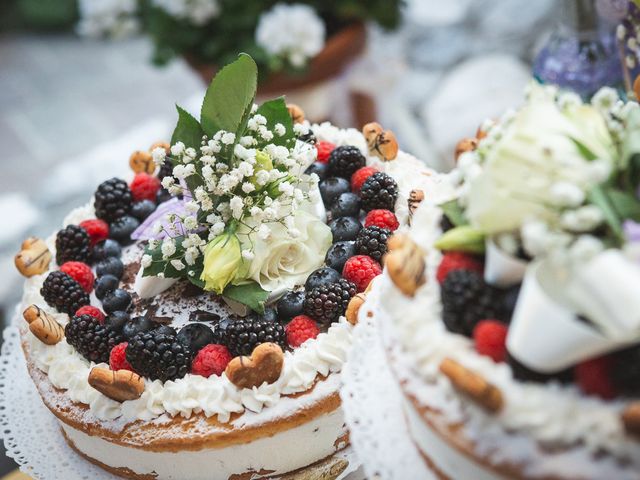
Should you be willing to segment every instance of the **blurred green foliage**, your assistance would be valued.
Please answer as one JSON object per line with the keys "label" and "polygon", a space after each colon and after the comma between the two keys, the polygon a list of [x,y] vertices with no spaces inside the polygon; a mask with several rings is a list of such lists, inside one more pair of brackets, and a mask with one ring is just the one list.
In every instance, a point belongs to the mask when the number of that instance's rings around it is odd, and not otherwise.
{"label": "blurred green foliage", "polygon": [[[283,0],[220,0],[221,14],[206,25],[198,27],[188,22],[174,18],[159,8],[154,8],[149,0],[145,0],[142,10],[144,27],[155,43],[154,63],[161,65],[166,64],[172,57],[187,55],[199,62],[223,65],[232,62],[239,52],[246,52],[254,58],[262,75],[288,68],[281,59],[270,56],[255,43],[255,29],[261,14]],[[325,22],[328,37],[347,25],[356,21],[373,21],[387,29],[395,28],[400,22],[400,10],[403,0],[370,0],[365,2],[360,0],[301,0],[285,2],[307,4],[313,7]]]}
{"label": "blurred green foliage", "polygon": [[38,30],[55,31],[72,29],[78,18],[77,0],[1,0],[0,29],[7,30]]}

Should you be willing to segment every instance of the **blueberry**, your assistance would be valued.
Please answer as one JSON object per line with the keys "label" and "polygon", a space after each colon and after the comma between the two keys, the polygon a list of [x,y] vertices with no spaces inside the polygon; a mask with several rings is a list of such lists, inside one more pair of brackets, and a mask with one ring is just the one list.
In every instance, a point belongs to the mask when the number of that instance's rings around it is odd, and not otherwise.
{"label": "blueberry", "polygon": [[111,275],[119,279],[122,278],[124,271],[124,266],[122,262],[119,258],[113,257],[109,257],[96,265],[96,273],[97,277],[101,277],[107,275]]}
{"label": "blueberry", "polygon": [[273,308],[265,308],[264,312],[261,316],[262,319],[265,320],[269,322],[276,322],[278,318],[277,311]]}
{"label": "blueberry", "polygon": [[95,294],[98,299],[101,300],[108,294],[118,288],[119,284],[119,279],[112,275],[107,274],[96,279],[94,285]]}
{"label": "blueberry", "polygon": [[289,291],[279,299],[276,306],[280,320],[287,321],[298,315],[303,314],[303,307],[305,296],[305,291]]}
{"label": "blueberry", "polygon": [[122,330],[123,335],[127,340],[131,340],[135,335],[139,333],[148,331],[153,329],[157,325],[147,317],[143,316],[138,316],[140,317],[135,317],[125,324]]}
{"label": "blueberry", "polygon": [[333,242],[356,240],[355,239],[362,227],[361,223],[355,217],[341,217],[330,222],[329,226],[333,235]]}
{"label": "blueberry", "polygon": [[156,196],[156,202],[158,205],[171,199],[172,197],[168,191],[169,190],[163,189],[165,188],[160,188],[157,193]]}
{"label": "blueberry", "polygon": [[122,289],[117,288],[112,292],[107,294],[102,301],[104,311],[108,314],[117,311],[126,311],[131,304],[131,298],[130,294],[126,291]]}
{"label": "blueberry", "polygon": [[341,241],[332,245],[327,252],[325,260],[326,265],[340,272],[342,271],[347,260],[356,254],[355,241]]}
{"label": "blueberry", "polygon": [[177,334],[176,329],[168,325],[162,325],[154,329],[156,333],[171,336],[176,336]]}
{"label": "blueberry", "polygon": [[156,205],[153,201],[145,199],[137,202],[133,204],[131,211],[131,215],[141,221],[145,220],[149,215],[155,211]]}
{"label": "blueberry", "polygon": [[115,257],[117,258],[121,256],[122,250],[120,244],[116,241],[111,239],[107,239],[96,244],[93,248],[92,252],[94,261],[100,261],[111,257]]}
{"label": "blueberry", "polygon": [[350,191],[350,186],[349,181],[343,178],[331,177],[324,180],[319,183],[319,189],[325,206],[330,207],[339,196],[339,195]]}
{"label": "blueberry", "polygon": [[320,286],[326,285],[337,282],[341,277],[340,273],[334,269],[329,267],[321,267],[310,274],[305,284],[305,290],[308,292]]}
{"label": "blueberry", "polygon": [[110,237],[123,245],[127,245],[132,243],[131,234],[137,229],[141,222],[136,218],[130,215],[126,215],[119,218],[110,224]]}
{"label": "blueberry", "polygon": [[314,173],[318,175],[318,176],[321,181],[326,179],[328,167],[326,163],[315,162],[307,168],[305,172],[306,174],[310,174]]}
{"label": "blueberry", "polygon": [[106,317],[105,321],[105,325],[110,327],[117,331],[121,331],[126,323],[130,321],[130,316],[127,312],[123,311],[115,311]]}
{"label": "blueberry", "polygon": [[182,328],[177,335],[177,339],[190,347],[193,354],[195,354],[206,345],[215,342],[215,338],[212,329],[208,326],[202,323],[191,323]]}
{"label": "blueberry", "polygon": [[346,192],[339,195],[330,210],[331,216],[334,219],[342,217],[358,217],[360,210],[360,200],[358,195],[350,192]]}

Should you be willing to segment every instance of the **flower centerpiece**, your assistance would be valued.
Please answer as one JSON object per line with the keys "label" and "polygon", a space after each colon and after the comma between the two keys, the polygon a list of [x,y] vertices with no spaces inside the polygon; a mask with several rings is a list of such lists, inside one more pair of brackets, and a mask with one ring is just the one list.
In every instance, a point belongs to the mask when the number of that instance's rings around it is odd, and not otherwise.
{"label": "flower centerpiece", "polygon": [[321,205],[316,176],[303,173],[315,158],[314,146],[295,138],[305,127],[293,123],[283,97],[258,105],[254,104],[257,82],[257,65],[249,55],[241,54],[237,60],[220,71],[206,92],[199,121],[178,106],[179,119],[171,141],[170,154],[163,147],[153,150],[154,160],[169,172],[162,181],[163,187],[176,197],[140,227],[137,237],[150,240],[142,260],[143,275],[176,279],[186,279],[203,289],[223,295],[260,312],[271,292],[301,284],[310,273],[321,265],[332,240],[331,231],[320,217],[317,205]]}
{"label": "flower centerpiece", "polygon": [[[499,298],[514,288],[516,303],[511,303],[510,314],[493,312],[501,321],[510,322],[507,344],[508,352],[528,368],[544,373],[556,372],[584,361],[640,341],[640,303],[635,290],[640,278],[638,247],[640,219],[640,109],[637,102],[623,102],[612,88],[603,88],[586,104],[575,94],[536,85],[531,88],[527,102],[521,109],[507,113],[499,122],[486,124],[481,130],[480,139],[458,157],[458,167],[453,176],[456,183],[454,198],[442,205],[447,227],[434,246],[444,251],[470,254],[484,262],[483,273],[487,288]],[[443,298],[447,298],[449,286],[445,285]]]}

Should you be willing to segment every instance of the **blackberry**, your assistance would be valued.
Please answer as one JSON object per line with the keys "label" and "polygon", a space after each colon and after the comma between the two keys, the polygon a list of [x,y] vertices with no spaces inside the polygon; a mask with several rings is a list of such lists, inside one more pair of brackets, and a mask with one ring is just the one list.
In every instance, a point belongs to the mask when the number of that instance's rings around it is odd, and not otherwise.
{"label": "blackberry", "polygon": [[562,383],[569,383],[573,378],[573,370],[570,368],[553,373],[543,373],[532,370],[521,363],[508,353],[507,356],[507,363],[510,365],[514,379],[524,382],[546,383],[552,381],[556,381]]}
{"label": "blackberry", "polygon": [[618,391],[625,395],[632,396],[636,396],[640,395],[640,345],[634,345],[634,346],[621,350],[613,354],[612,380],[615,387]]}
{"label": "blackberry", "polygon": [[90,239],[86,230],[81,227],[74,225],[69,225],[58,232],[56,238],[56,261],[59,266],[68,261],[78,261],[90,264],[92,256],[90,246]]}
{"label": "blackberry", "polygon": [[60,271],[54,271],[49,274],[44,282],[40,292],[47,304],[61,312],[73,316],[77,310],[83,306],[89,305],[89,296],[85,291],[72,277],[65,273]]}
{"label": "blackberry", "polygon": [[161,166],[158,172],[157,177],[161,182],[166,177],[173,177],[173,166],[172,162],[168,159],[166,159],[164,163]]}
{"label": "blackberry", "polygon": [[164,382],[181,378],[189,372],[192,359],[192,353],[189,346],[179,340],[174,330],[160,329],[137,333],[130,341],[126,349],[126,359],[137,373],[152,380],[160,380]]}
{"label": "blackberry", "polygon": [[113,178],[100,184],[95,193],[95,199],[94,204],[96,216],[110,223],[128,214],[132,206],[132,196],[129,187],[125,181],[117,178]]}
{"label": "blackberry", "polygon": [[263,343],[271,342],[277,344],[284,350],[286,347],[286,337],[284,328],[281,324],[272,322],[259,317],[249,317],[237,319],[229,323],[224,330],[222,341],[227,347],[233,356],[250,355],[255,347]]}
{"label": "blackberry", "polygon": [[398,194],[398,187],[396,182],[392,177],[385,173],[381,172],[377,172],[370,176],[364,183],[361,189],[361,207],[367,212],[374,209],[386,209],[393,212]]}
{"label": "blackberry", "polygon": [[357,292],[355,284],[345,279],[340,279],[337,282],[315,288],[306,294],[304,305],[304,313],[321,323],[329,324],[338,320],[340,316],[344,314],[350,300]]}
{"label": "blackberry", "polygon": [[348,145],[336,147],[331,153],[328,160],[329,168],[329,174],[333,176],[345,178],[349,180],[355,171],[365,166],[366,164],[366,159],[358,147]]}
{"label": "blackberry", "polygon": [[485,283],[481,275],[476,272],[467,270],[453,270],[447,276],[441,288],[441,293],[443,309],[443,320],[447,329],[452,332],[465,335],[470,337],[475,326],[481,319],[494,319],[504,321],[509,320],[505,316],[501,291]]}
{"label": "blackberry", "polygon": [[65,328],[65,334],[67,343],[75,348],[75,350],[88,360],[97,363],[108,362],[110,352],[115,346],[123,341],[122,334],[115,329],[101,324],[91,315],[84,314],[72,318]]}
{"label": "blackberry", "polygon": [[385,228],[374,226],[364,227],[359,233],[355,241],[355,247],[358,254],[370,256],[380,263],[383,256],[387,251],[387,242],[391,235],[391,231]]}

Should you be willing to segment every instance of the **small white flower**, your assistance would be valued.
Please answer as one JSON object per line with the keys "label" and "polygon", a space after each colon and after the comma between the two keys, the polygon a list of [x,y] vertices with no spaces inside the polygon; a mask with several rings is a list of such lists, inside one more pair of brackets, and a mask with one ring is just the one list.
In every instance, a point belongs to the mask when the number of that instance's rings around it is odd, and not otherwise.
{"label": "small white flower", "polygon": [[159,235],[163,230],[163,226],[161,222],[157,222],[153,225],[152,229],[152,233],[155,235]]}
{"label": "small white flower", "polygon": [[185,262],[190,266],[195,264],[196,259],[200,256],[200,252],[198,248],[194,247],[191,247],[186,250],[185,255]]}
{"label": "small white flower", "polygon": [[601,224],[603,220],[603,215],[600,209],[593,205],[588,205],[574,210],[570,210],[563,213],[560,218],[561,225],[567,230],[575,232],[586,232],[594,230],[597,226]]}
{"label": "small white flower", "polygon": [[254,191],[255,190],[255,186],[251,183],[250,182],[246,182],[242,184],[242,189],[244,193],[250,193]]}
{"label": "small white flower", "polygon": [[601,240],[591,235],[580,235],[569,249],[569,254],[573,260],[577,261],[582,263],[589,260],[599,253],[604,250],[604,246]]}
{"label": "small white flower", "polygon": [[146,268],[150,267],[152,263],[152,259],[151,255],[146,254],[142,256],[141,261],[141,266],[146,269]]}
{"label": "small white flower", "polygon": [[325,36],[325,27],[323,22],[312,7],[300,4],[289,5],[280,3],[261,15],[256,30],[256,43],[272,55],[284,57],[295,67],[302,67],[312,57],[319,53],[324,46]]}
{"label": "small white flower", "polygon": [[199,208],[198,204],[194,201],[190,201],[185,203],[185,210],[190,213],[193,214],[198,212]]}
{"label": "small white flower", "polygon": [[163,240],[161,250],[162,253],[164,258],[170,257],[172,255],[176,252],[176,247],[175,242],[172,238],[168,238]]}
{"label": "small white flower", "polygon": [[589,163],[587,167],[588,171],[588,178],[594,183],[601,183],[608,179],[611,174],[612,169],[611,165],[608,161],[600,159],[596,159]]}
{"label": "small white flower", "polygon": [[299,229],[295,228],[292,228],[288,230],[288,232],[291,238],[296,238],[300,237],[301,233]]}
{"label": "small white flower", "polygon": [[256,182],[259,186],[263,186],[267,184],[269,181],[270,176],[268,171],[264,170],[259,170],[256,174]]}
{"label": "small white flower", "polygon": [[180,271],[184,269],[185,267],[184,263],[180,260],[176,259],[172,260],[171,260],[170,264],[178,271]]}
{"label": "small white flower", "polygon": [[585,193],[576,185],[565,181],[561,181],[552,185],[550,189],[550,198],[554,205],[561,207],[576,207],[582,204],[585,199]]}
{"label": "small white flower", "polygon": [[226,226],[224,222],[220,221],[212,225],[211,230],[211,234],[212,232],[214,236],[217,236],[221,234],[224,230]]}
{"label": "small white flower", "polygon": [[171,147],[171,154],[174,156],[179,156],[184,152],[185,148],[185,146],[183,142],[178,142],[172,146]]}
{"label": "small white flower", "polygon": [[592,105],[602,111],[607,111],[619,100],[619,96],[616,90],[610,87],[602,87],[593,97],[591,101]]}
{"label": "small white flower", "polygon": [[223,134],[221,138],[221,142],[225,145],[230,145],[234,143],[235,141],[235,134],[230,132],[227,132]]}
{"label": "small white flower", "polygon": [[161,166],[164,164],[166,157],[166,149],[162,147],[157,147],[153,149],[152,153],[152,157],[155,165],[157,166]]}
{"label": "small white flower", "polygon": [[152,239],[148,241],[148,245],[149,249],[154,250],[158,247],[159,243],[160,242],[156,239]]}
{"label": "small white flower", "polygon": [[286,129],[284,125],[280,123],[276,123],[275,127],[274,125],[274,133],[280,137],[284,136],[286,133]]}
{"label": "small white flower", "polygon": [[193,216],[189,216],[184,219],[183,223],[185,227],[189,230],[194,230],[198,227],[198,223],[196,218]]}
{"label": "small white flower", "polygon": [[169,15],[177,19],[187,21],[197,26],[202,26],[206,24],[211,20],[219,15],[220,11],[220,6],[217,0],[152,0],[153,5],[163,10]]}
{"label": "small white flower", "polygon": [[286,182],[281,182],[278,186],[278,190],[284,194],[285,195],[290,197],[293,196],[294,188],[289,182],[285,181]]}
{"label": "small white flower", "polygon": [[230,201],[229,204],[233,217],[237,219],[241,218],[244,208],[244,203],[242,198],[238,196],[233,196]]}
{"label": "small white flower", "polygon": [[175,184],[175,178],[171,176],[167,176],[163,178],[161,183],[163,187],[163,188],[168,189]]}

